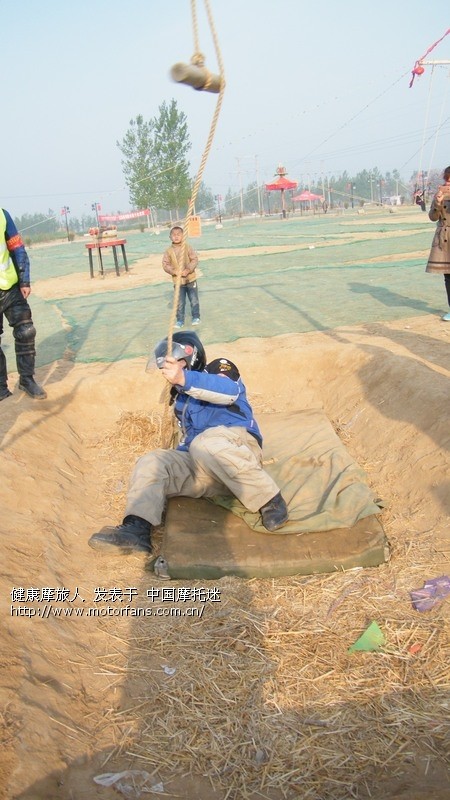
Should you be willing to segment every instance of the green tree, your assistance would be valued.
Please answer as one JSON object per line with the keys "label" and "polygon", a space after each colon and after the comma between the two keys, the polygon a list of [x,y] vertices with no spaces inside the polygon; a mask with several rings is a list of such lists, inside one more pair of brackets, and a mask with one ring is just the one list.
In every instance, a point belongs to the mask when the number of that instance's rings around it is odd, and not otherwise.
{"label": "green tree", "polygon": [[392,173],[392,177],[393,181],[395,184],[395,188],[393,192],[392,193],[396,195],[400,194],[399,193],[399,186],[401,179],[400,172],[396,169],[394,169]]}
{"label": "green tree", "polygon": [[225,197],[224,204],[225,209],[227,214],[236,214],[240,213],[241,208],[240,203],[240,195],[236,192],[232,192],[231,188],[229,188]]}
{"label": "green tree", "polygon": [[354,194],[357,199],[358,205],[362,206],[367,201],[371,200],[371,174],[365,169],[358,173],[353,180],[354,190]]}
{"label": "green tree", "polygon": [[49,209],[46,215],[38,213],[36,214],[25,214],[20,217],[14,217],[14,221],[22,236],[32,240],[40,239],[44,240],[56,235],[60,228],[59,219],[53,210]]}
{"label": "green tree", "polygon": [[127,186],[129,190],[131,203],[135,208],[142,209],[155,204],[157,189],[157,185],[155,172],[156,168],[154,154],[154,119],[146,122],[141,114],[130,121],[130,126],[122,141],[116,143],[123,155],[122,164]]}
{"label": "green tree", "polygon": [[258,187],[256,180],[248,184],[245,191],[244,198],[244,208],[245,212],[250,213],[259,212]]}
{"label": "green tree", "polygon": [[198,212],[203,211],[208,212],[212,217],[215,212],[216,203],[215,198],[210,188],[206,186],[204,182],[202,181],[199,187],[196,199],[195,205]]}
{"label": "green tree", "polygon": [[165,101],[159,107],[157,116],[146,122],[141,114],[129,122],[130,126],[121,142],[116,142],[123,156],[122,165],[132,205],[137,208],[144,208],[150,205],[163,209],[176,210],[186,206],[191,195],[191,184],[187,154],[191,146],[185,114],[178,110],[176,101],[172,100],[169,106]]}
{"label": "green tree", "polygon": [[153,146],[153,160],[158,169],[157,186],[157,205],[170,210],[175,210],[179,218],[179,208],[187,206],[191,193],[191,182],[189,174],[189,163],[187,159],[187,155],[191,147],[186,115],[178,109],[176,102],[173,98],[169,106],[164,101],[159,108],[159,116],[153,120],[154,139]]}

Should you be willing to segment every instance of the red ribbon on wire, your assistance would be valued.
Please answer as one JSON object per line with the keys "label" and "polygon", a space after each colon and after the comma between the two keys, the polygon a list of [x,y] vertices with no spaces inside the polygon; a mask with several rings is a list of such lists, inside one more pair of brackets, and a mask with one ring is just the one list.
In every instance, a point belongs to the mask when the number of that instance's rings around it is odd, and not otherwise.
{"label": "red ribbon on wire", "polygon": [[422,57],[416,60],[414,67],[412,71],[412,77],[409,86],[410,89],[413,84],[415,78],[417,74],[422,74],[423,68],[421,65],[421,63],[430,52],[450,33],[450,27],[439,40],[437,40],[434,44],[429,47]]}

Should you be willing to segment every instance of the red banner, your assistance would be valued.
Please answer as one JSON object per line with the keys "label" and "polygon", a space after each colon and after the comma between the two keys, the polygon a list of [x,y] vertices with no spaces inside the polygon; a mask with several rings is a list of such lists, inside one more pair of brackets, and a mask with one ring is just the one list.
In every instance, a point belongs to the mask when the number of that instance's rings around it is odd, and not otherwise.
{"label": "red banner", "polygon": [[99,215],[99,222],[112,222],[124,220],[128,220],[150,215],[150,211],[148,209],[144,210],[136,211],[122,214]]}

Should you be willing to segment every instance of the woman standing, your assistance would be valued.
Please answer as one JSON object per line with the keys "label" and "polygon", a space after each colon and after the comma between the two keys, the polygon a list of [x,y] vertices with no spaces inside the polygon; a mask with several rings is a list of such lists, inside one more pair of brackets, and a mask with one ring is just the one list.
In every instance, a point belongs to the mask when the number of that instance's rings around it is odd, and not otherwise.
{"label": "woman standing", "polygon": [[[443,175],[444,184],[439,187],[434,197],[430,208],[429,215],[430,220],[437,222],[436,230],[434,236],[426,269],[426,272],[443,274],[444,278],[449,308],[450,306],[450,240],[449,236],[450,232],[450,166],[445,168]],[[450,310],[441,318],[445,321],[450,322]]]}

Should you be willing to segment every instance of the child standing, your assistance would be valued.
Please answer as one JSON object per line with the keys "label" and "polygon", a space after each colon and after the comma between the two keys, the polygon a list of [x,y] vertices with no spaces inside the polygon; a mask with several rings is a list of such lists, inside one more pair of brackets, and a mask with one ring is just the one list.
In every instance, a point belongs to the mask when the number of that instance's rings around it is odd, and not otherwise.
{"label": "child standing", "polygon": [[180,328],[184,327],[186,298],[189,298],[192,318],[192,326],[200,325],[200,311],[196,273],[195,271],[198,264],[198,256],[186,239],[183,265],[181,265],[183,229],[175,225],[170,231],[170,237],[172,244],[164,253],[162,261],[163,270],[172,276],[174,285],[181,268],[181,280],[175,327]]}

